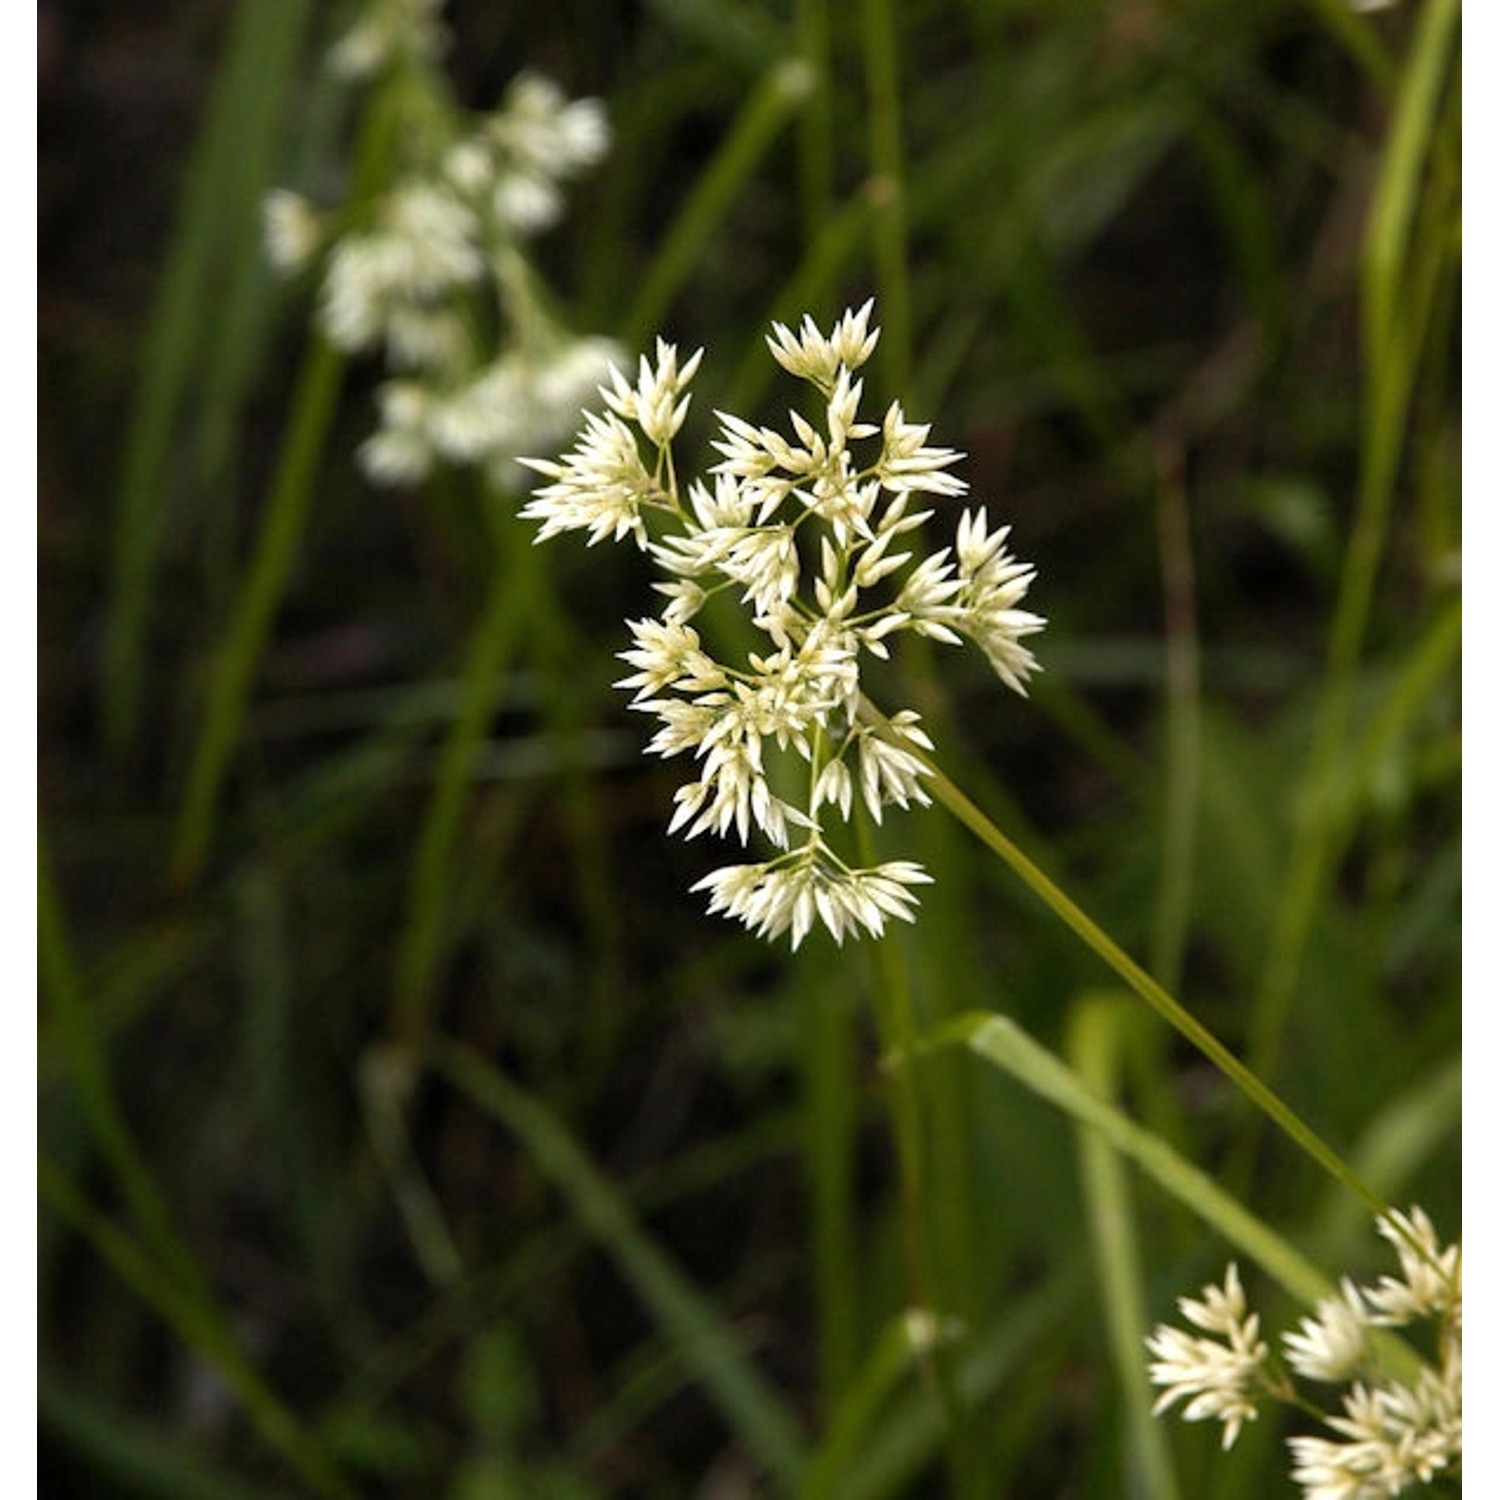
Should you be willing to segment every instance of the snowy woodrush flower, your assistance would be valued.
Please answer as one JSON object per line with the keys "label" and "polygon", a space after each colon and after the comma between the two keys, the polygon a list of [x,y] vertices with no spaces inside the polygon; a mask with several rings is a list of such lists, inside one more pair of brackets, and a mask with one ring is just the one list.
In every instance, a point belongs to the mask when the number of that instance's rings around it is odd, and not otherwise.
{"label": "snowy woodrush flower", "polygon": [[1149,1370],[1151,1381],[1166,1388],[1152,1409],[1157,1415],[1180,1399],[1189,1398],[1182,1414],[1185,1420],[1217,1419],[1225,1425],[1221,1444],[1226,1450],[1234,1444],[1243,1423],[1258,1416],[1254,1397],[1269,1349],[1259,1337],[1259,1316],[1248,1312],[1236,1264],[1228,1265],[1223,1287],[1206,1286],[1200,1300],[1182,1297],[1178,1304],[1182,1316],[1209,1337],[1194,1336],[1163,1324],[1146,1342],[1155,1359]]}
{"label": "snowy woodrush flower", "polygon": [[[368,477],[387,486],[419,483],[440,463],[475,465],[501,486],[513,489],[525,475],[515,462],[521,451],[554,451],[576,424],[577,412],[624,353],[612,340],[574,337],[558,323],[524,254],[523,241],[561,216],[561,184],[601,160],[611,140],[603,106],[595,99],[569,100],[553,81],[528,71],[514,78],[498,110],[472,117],[458,109],[434,68],[408,68],[396,93],[412,123],[400,132],[405,156],[393,180],[370,201],[351,206],[340,234],[337,215],[321,213],[299,195],[281,189],[269,193],[263,207],[265,250],[274,268],[291,275],[325,252],[317,315],[326,338],[350,354],[380,351],[395,374],[377,393],[380,427],[358,450]],[[330,55],[330,67],[348,77],[371,78],[399,59],[428,59],[437,52],[444,35],[438,17],[441,0],[371,0]],[[498,324],[499,350],[487,348],[489,328]]]}
{"label": "snowy woodrush flower", "polygon": [[1395,1248],[1402,1271],[1401,1278],[1387,1276],[1364,1293],[1373,1310],[1372,1322],[1387,1326],[1402,1326],[1420,1317],[1441,1316],[1460,1303],[1462,1278],[1461,1245],[1441,1248],[1433,1225],[1420,1208],[1414,1207],[1407,1215],[1394,1210],[1377,1221],[1378,1231]]}
{"label": "snowy woodrush flower", "polygon": [[[634,670],[615,685],[633,692],[632,707],[659,721],[648,751],[666,758],[691,755],[695,773],[676,791],[669,831],[764,839],[776,853],[766,861],[724,866],[697,882],[710,906],[770,940],[787,933],[795,949],[819,923],[837,940],[913,917],[926,871],[907,859],[860,868],[836,852],[832,822],[848,823],[856,796],[877,824],[888,806],[925,805],[930,741],[914,709],[881,715],[864,696],[861,669],[867,658],[888,659],[891,639],[905,630],[951,644],[974,641],[1007,684],[1020,693],[1036,663],[1021,641],[1045,623],[1019,606],[1034,575],[1007,550],[1008,528],[991,529],[984,509],[960,514],[954,547],[917,557],[917,531],[935,512],[913,509],[913,496],[954,497],[967,488],[949,469],[962,455],[927,443],[928,426],[910,423],[894,402],[879,423],[859,419],[864,386],[855,374],[879,341],[868,303],[843,315],[826,336],[808,316],[797,331],[775,323],[767,345],[781,366],[816,389],[823,425],[791,411],[791,436],[719,411],[718,460],[704,477],[681,480],[672,446],[687,416],[701,349],[685,359],[664,339],[630,378],[616,367],[600,390],[606,410],[586,413],[575,447],[560,459],[521,460],[545,479],[521,514],[539,524],[538,541],[565,531],[634,542],[663,572],[661,617],[630,622],[633,645],[619,655]],[[715,593],[737,599],[762,640],[737,663],[714,658],[692,622]]]}
{"label": "snowy woodrush flower", "polygon": [[[1428,1216],[1415,1209],[1381,1215],[1376,1227],[1396,1250],[1402,1273],[1369,1287],[1343,1278],[1337,1295],[1323,1300],[1282,1342],[1290,1372],[1317,1382],[1347,1383],[1336,1413],[1321,1416],[1329,1435],[1298,1434],[1288,1439],[1292,1478],[1302,1486],[1304,1500],[1389,1500],[1444,1473],[1458,1474],[1462,1460],[1462,1247],[1441,1247]],[[1218,1417],[1226,1423],[1224,1446],[1229,1448],[1244,1418],[1255,1415],[1255,1398],[1295,1401],[1305,1410],[1317,1410],[1313,1402],[1298,1398],[1290,1379],[1273,1370],[1267,1346],[1257,1340],[1257,1317],[1248,1313],[1235,1266],[1231,1265],[1223,1289],[1208,1287],[1202,1303],[1184,1299],[1178,1304],[1187,1320],[1224,1341],[1201,1339],[1163,1325],[1146,1342],[1156,1361],[1148,1368],[1152,1382],[1167,1387],[1153,1409],[1159,1412],[1186,1395],[1185,1418]],[[1378,1326],[1402,1327],[1421,1319],[1436,1320],[1437,1364],[1422,1365],[1412,1380],[1389,1379],[1374,1362],[1371,1331]]]}
{"label": "snowy woodrush flower", "polygon": [[1288,1363],[1296,1373],[1309,1379],[1326,1382],[1339,1382],[1349,1379],[1358,1371],[1368,1354],[1368,1332],[1371,1320],[1360,1289],[1346,1277],[1341,1283],[1340,1294],[1319,1303],[1314,1317],[1302,1319],[1298,1331],[1284,1335],[1282,1340]]}

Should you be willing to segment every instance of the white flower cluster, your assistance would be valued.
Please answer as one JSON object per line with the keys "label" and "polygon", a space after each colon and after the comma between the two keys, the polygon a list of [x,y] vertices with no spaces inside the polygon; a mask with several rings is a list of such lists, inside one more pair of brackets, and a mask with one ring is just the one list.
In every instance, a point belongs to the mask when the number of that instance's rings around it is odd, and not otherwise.
{"label": "white flower cluster", "polygon": [[[421,115],[403,135],[409,157],[398,177],[373,203],[356,207],[357,222],[344,229],[298,194],[278,189],[264,203],[264,232],[268,257],[284,273],[298,272],[326,251],[317,316],[328,339],[351,354],[382,349],[397,376],[378,392],[381,427],[360,449],[361,463],[375,482],[395,485],[419,482],[440,461],[481,465],[503,484],[518,480],[516,454],[558,447],[622,350],[608,339],[573,337],[551,315],[522,248],[525,238],[554,223],[562,212],[561,184],[602,160],[611,140],[602,105],[595,99],[568,100],[551,80],[525,72],[512,83],[500,108],[465,126],[437,74],[420,70],[403,80],[402,94]],[[334,67],[363,77],[402,55],[435,51],[435,0],[374,0],[331,55]]]}
{"label": "white flower cluster", "polygon": [[[1415,1207],[1409,1213],[1391,1212],[1376,1220],[1379,1232],[1396,1250],[1402,1273],[1365,1286],[1344,1278],[1338,1291],[1281,1340],[1288,1370],[1308,1381],[1345,1385],[1338,1414],[1321,1417],[1335,1437],[1299,1435],[1289,1438],[1292,1478],[1302,1486],[1304,1500],[1387,1500],[1443,1474],[1458,1474],[1462,1458],[1462,1246],[1441,1247],[1428,1216]],[[1289,1375],[1272,1368],[1269,1347],[1259,1339],[1258,1315],[1248,1313],[1236,1266],[1230,1264],[1223,1287],[1206,1287],[1202,1300],[1179,1299],[1180,1312],[1205,1338],[1163,1324],[1148,1339],[1150,1380],[1164,1388],[1153,1410],[1159,1413],[1185,1397],[1185,1420],[1217,1419],[1224,1423],[1223,1447],[1231,1447],[1244,1421],[1256,1418],[1259,1398],[1293,1402],[1305,1411],[1318,1408],[1298,1393]],[[1437,1359],[1408,1383],[1380,1376],[1374,1364],[1370,1330],[1431,1320],[1436,1326]]]}
{"label": "white flower cluster", "polygon": [[[1006,550],[1007,527],[991,528],[984,508],[962,512],[954,545],[918,557],[919,530],[934,514],[913,497],[963,495],[967,486],[949,471],[960,454],[928,443],[928,426],[908,422],[898,402],[876,424],[860,420],[863,383],[854,375],[878,342],[869,304],[845,314],[826,337],[808,317],[797,332],[777,323],[768,343],[776,361],[817,390],[821,428],[793,410],[791,437],[720,411],[716,462],[705,478],[680,483],[672,447],[690,405],[687,390],[703,351],[680,363],[675,347],[658,340],[655,364],[642,357],[634,384],[616,369],[601,390],[606,411],[587,414],[575,448],[560,460],[523,460],[546,479],[522,513],[540,524],[538,541],[572,529],[587,532],[589,543],[629,538],[663,570],[661,616],[629,622],[634,645],[620,656],[634,670],[616,685],[634,691],[632,706],[658,719],[649,750],[664,757],[692,754],[694,776],[677,790],[670,831],[762,836],[777,852],[770,860],[718,868],[694,887],[709,892],[709,905],[769,939],[788,932],[795,949],[818,922],[839,942],[862,929],[878,935],[889,917],[911,919],[926,872],[910,860],[856,868],[835,852],[828,827],[832,813],[847,824],[857,798],[877,824],[887,807],[927,803],[924,753],[933,747],[914,710],[880,715],[862,694],[862,663],[890,657],[889,640],[904,630],[946,643],[976,642],[1005,683],[1020,692],[1036,663],[1021,642],[1045,622],[1020,607],[1034,573]],[[738,599],[759,637],[737,665],[711,655],[693,622],[715,594]]]}
{"label": "white flower cluster", "polygon": [[1223,1287],[1206,1286],[1201,1300],[1181,1297],[1177,1304],[1183,1317],[1208,1337],[1193,1335],[1166,1325],[1159,1326],[1147,1343],[1155,1361],[1148,1370],[1153,1383],[1166,1387],[1152,1411],[1157,1414],[1184,1397],[1189,1398],[1182,1414],[1187,1421],[1214,1419],[1224,1423],[1223,1446],[1226,1450],[1234,1443],[1244,1422],[1258,1416],[1253,1394],[1259,1387],[1262,1370],[1270,1351],[1259,1337],[1259,1316],[1248,1311],[1236,1264],[1228,1266]]}

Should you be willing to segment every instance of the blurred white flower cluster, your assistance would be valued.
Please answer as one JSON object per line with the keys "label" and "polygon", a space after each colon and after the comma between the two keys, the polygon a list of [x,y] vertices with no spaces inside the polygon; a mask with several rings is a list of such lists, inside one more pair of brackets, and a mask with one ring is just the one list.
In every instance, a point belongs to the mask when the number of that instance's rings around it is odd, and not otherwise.
{"label": "blurred white flower cluster", "polygon": [[[897,402],[875,423],[860,419],[863,383],[855,376],[878,342],[868,304],[844,315],[826,337],[808,317],[797,332],[777,323],[767,344],[781,366],[816,389],[821,427],[792,411],[792,437],[720,411],[716,462],[704,478],[683,483],[671,447],[685,417],[702,350],[680,363],[675,347],[658,340],[655,364],[642,357],[635,382],[612,370],[601,414],[587,413],[576,447],[560,460],[524,460],[547,479],[522,514],[541,523],[538,541],[569,529],[586,531],[589,541],[631,539],[664,573],[661,615],[629,622],[634,645],[620,655],[633,671],[619,682],[659,724],[649,750],[666,758],[692,754],[695,772],[677,791],[670,831],[764,838],[776,852],[769,860],[719,868],[698,884],[718,910],[769,939],[788,932],[794,949],[818,922],[839,942],[862,928],[878,935],[889,917],[911,919],[926,871],[905,859],[860,868],[837,853],[829,825],[833,815],[847,825],[857,797],[877,824],[889,805],[927,804],[925,752],[933,747],[913,709],[880,714],[862,693],[862,667],[904,631],[949,644],[975,641],[1003,681],[1020,693],[1036,663],[1021,641],[1045,622],[1020,607],[1034,573],[1006,550],[1007,527],[991,527],[984,508],[961,513],[953,546],[926,553],[918,531],[933,515],[919,497],[959,497],[967,486],[948,471],[961,454],[928,444],[928,426],[909,422]],[[753,628],[754,642],[734,664],[712,655],[693,622],[715,594],[738,601]]]}
{"label": "blurred white flower cluster", "polygon": [[[1181,1298],[1178,1309],[1199,1334],[1163,1325],[1148,1338],[1151,1380],[1164,1389],[1153,1409],[1158,1413],[1185,1398],[1184,1419],[1222,1421],[1224,1449],[1231,1447],[1244,1421],[1256,1418],[1259,1400],[1272,1399],[1318,1413],[1333,1436],[1299,1435],[1288,1438],[1294,1480],[1302,1486],[1304,1500],[1388,1500],[1441,1475],[1458,1476],[1462,1459],[1462,1246],[1441,1246],[1430,1220],[1419,1207],[1406,1214],[1392,1211],[1376,1221],[1379,1232],[1395,1249],[1401,1272],[1365,1286],[1348,1279],[1281,1341],[1287,1370],[1274,1366],[1268,1345],[1260,1339],[1258,1315],[1248,1312],[1236,1266],[1230,1264],[1222,1287],[1207,1286],[1201,1300]],[[1407,1382],[1380,1375],[1370,1334],[1375,1328],[1402,1328],[1427,1321],[1435,1325],[1435,1360]],[[1338,1414],[1327,1414],[1295,1386],[1293,1378],[1343,1386]]]}
{"label": "blurred white flower cluster", "polygon": [[446,40],[438,18],[441,0],[372,0],[330,54],[330,68],[356,80],[400,69],[403,161],[391,184],[371,202],[328,213],[286,189],[269,194],[263,210],[267,254],[278,270],[291,275],[322,259],[318,319],[328,339],[350,353],[382,351],[396,376],[378,391],[380,426],[359,451],[365,471],[379,483],[403,484],[421,481],[439,460],[480,466],[511,486],[521,477],[514,460],[520,452],[555,450],[622,350],[609,340],[574,336],[556,320],[524,249],[526,239],[556,222],[563,211],[562,185],[603,159],[611,140],[600,101],[567,99],[552,81],[530,72],[519,75],[494,113],[468,117],[454,105],[442,76],[428,65]]}

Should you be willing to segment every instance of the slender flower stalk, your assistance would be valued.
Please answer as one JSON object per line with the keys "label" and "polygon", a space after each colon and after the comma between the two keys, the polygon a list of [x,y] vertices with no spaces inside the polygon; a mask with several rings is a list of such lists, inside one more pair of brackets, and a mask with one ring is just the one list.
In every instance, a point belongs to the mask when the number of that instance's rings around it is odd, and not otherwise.
{"label": "slender flower stalk", "polygon": [[[1337,1291],[1281,1339],[1286,1369],[1280,1368],[1259,1333],[1259,1316],[1249,1311],[1236,1267],[1230,1264],[1222,1287],[1209,1286],[1200,1299],[1181,1298],[1178,1309],[1198,1334],[1162,1324],[1147,1340],[1151,1381],[1164,1388],[1153,1409],[1158,1414],[1182,1400],[1184,1420],[1220,1420],[1226,1451],[1266,1399],[1287,1403],[1316,1416],[1330,1436],[1302,1433],[1288,1438],[1292,1478],[1302,1486],[1304,1500],[1388,1500],[1443,1475],[1458,1476],[1462,1462],[1462,1245],[1441,1246],[1431,1222],[1420,1208],[1381,1215],[1376,1229],[1395,1249],[1401,1272],[1365,1286],[1345,1277]],[[1406,1328],[1420,1321],[1435,1324],[1435,1363],[1420,1363],[1411,1378],[1395,1379],[1379,1365],[1373,1334],[1378,1328]],[[1345,1387],[1333,1414],[1299,1390],[1294,1380]]]}
{"label": "slender flower stalk", "polygon": [[[961,512],[952,545],[919,555],[919,528],[934,517],[936,504],[965,494],[967,485],[950,470],[963,455],[928,442],[930,429],[892,402],[879,422],[862,418],[863,381],[857,375],[879,341],[869,301],[823,333],[808,316],[796,330],[777,322],[766,342],[773,359],[816,392],[819,423],[791,410],[789,434],[720,411],[715,462],[701,478],[682,479],[673,445],[686,419],[702,350],[681,361],[675,346],[658,339],[654,361],[641,357],[634,382],[616,367],[600,390],[605,410],[586,413],[574,448],[559,460],[523,459],[546,480],[521,513],[539,525],[538,540],[582,530],[589,542],[631,540],[662,571],[660,615],[629,622],[632,645],[619,654],[632,671],[617,682],[659,726],[647,749],[667,759],[690,755],[695,769],[676,793],[668,831],[765,841],[771,858],[717,868],[697,883],[710,906],[770,940],[788,933],[794,950],[818,924],[837,941],[913,917],[927,872],[909,859],[862,866],[840,852],[856,803],[878,824],[888,808],[928,804],[926,753],[934,748],[915,709],[874,715],[863,698],[863,671],[871,660],[885,661],[901,633],[979,647],[1004,683],[1021,694],[1036,662],[1022,641],[1045,623],[1021,606],[1035,573],[1007,549],[1008,527],[992,526],[985,507]],[[714,595],[736,600],[759,636],[759,647],[734,662],[716,657],[693,623]]]}

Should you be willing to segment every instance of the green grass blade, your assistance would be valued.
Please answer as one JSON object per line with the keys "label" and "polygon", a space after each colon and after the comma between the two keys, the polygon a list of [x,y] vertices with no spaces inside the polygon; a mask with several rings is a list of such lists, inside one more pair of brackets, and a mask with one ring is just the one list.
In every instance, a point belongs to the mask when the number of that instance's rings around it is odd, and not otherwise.
{"label": "green grass blade", "polygon": [[345,363],[343,356],[315,333],[294,390],[292,422],[274,480],[250,568],[238,598],[229,631],[216,654],[209,679],[207,703],[192,758],[173,839],[172,876],[178,886],[191,886],[198,878],[212,838],[221,793],[255,673],[298,552],[312,498],[313,480],[335,407]]}
{"label": "green grass blade", "polygon": [[[400,1044],[419,1044],[429,1024],[435,975],[442,956],[453,850],[485,733],[505,682],[505,667],[533,604],[535,565],[528,557],[500,558],[488,597],[472,636],[463,675],[459,709],[444,744],[432,792],[412,862],[403,929],[397,952],[395,989],[389,1023],[390,1035]],[[516,553],[515,525],[507,527],[508,551]]]}
{"label": "green grass blade", "polygon": [[319,1443],[249,1364],[221,1321],[183,1291],[151,1261],[137,1243],[88,1203],[44,1155],[38,1161],[38,1184],[45,1201],[100,1254],[130,1287],[172,1327],[176,1334],[223,1378],[269,1445],[279,1451],[313,1493],[341,1500],[352,1500],[353,1494]]}
{"label": "green grass blade", "polygon": [[[972,1341],[973,1353],[963,1361],[956,1376],[959,1398],[969,1410],[985,1407],[1008,1382],[1023,1386],[1042,1349],[1057,1342],[1069,1313],[1076,1307],[1085,1287],[1080,1263],[1070,1257],[1039,1285],[1016,1299],[997,1321],[981,1330]],[[840,1500],[901,1500],[922,1492],[917,1483],[947,1437],[947,1417],[930,1385],[916,1386],[905,1400],[896,1400],[846,1472],[836,1492]]]}
{"label": "green grass blade", "polygon": [[1375,779],[1379,767],[1438,686],[1451,679],[1456,670],[1462,641],[1462,602],[1455,597],[1437,614],[1411,649],[1387,697],[1352,756],[1357,770],[1350,780],[1358,787],[1368,787]]}
{"label": "green grass blade", "polygon": [[[1141,1352],[1148,1329],[1140,1237],[1128,1178],[1117,1152],[1103,1135],[1080,1122],[1077,1132],[1083,1190],[1095,1265],[1117,1384],[1124,1397],[1128,1492],[1142,1500],[1174,1500],[1180,1493],[1164,1431],[1152,1414],[1152,1395]],[[1067,1052],[1081,1081],[1107,1100],[1117,1094],[1123,1026],[1136,1012],[1125,1013],[1130,997],[1104,995],[1084,998],[1074,1006],[1069,1024]]]}
{"label": "green grass blade", "polygon": [[[1427,317],[1441,262],[1439,255],[1417,258],[1427,275],[1414,277],[1406,242],[1441,81],[1457,20],[1458,0],[1431,0],[1421,19],[1417,43],[1402,83],[1396,123],[1385,153],[1380,182],[1367,230],[1363,287],[1365,388],[1358,496],[1330,632],[1324,683],[1297,812],[1295,837],[1263,973],[1254,1004],[1248,1056],[1256,1073],[1268,1073],[1277,1054],[1297,989],[1305,950],[1337,861],[1343,829],[1338,825],[1339,796],[1356,676],[1384,551]],[[1441,222],[1431,228],[1444,249],[1450,226]],[[1253,1138],[1247,1134],[1240,1176],[1246,1175]]]}
{"label": "green grass blade", "polygon": [[888,1398],[903,1376],[915,1367],[920,1350],[927,1341],[929,1320],[919,1313],[903,1313],[887,1325],[855,1375],[832,1414],[797,1493],[798,1500],[839,1500],[849,1471],[877,1427]]}
{"label": "green grass blade", "polygon": [[41,987],[50,1007],[54,1033],[89,1129],[114,1174],[138,1228],[155,1255],[185,1287],[201,1286],[197,1268],[172,1226],[156,1184],[118,1104],[103,1050],[95,1033],[92,1010],[82,992],[59,901],[53,883],[43,830],[38,833],[38,964]]}
{"label": "green grass blade", "polygon": [[1422,9],[1412,41],[1412,51],[1398,93],[1395,112],[1370,213],[1363,265],[1363,311],[1367,359],[1379,361],[1388,350],[1405,279],[1404,273],[1426,155],[1440,107],[1442,88],[1456,41],[1460,17],[1460,0],[1429,0]]}
{"label": "green grass blade", "polygon": [[734,202],[735,198],[791,115],[803,105],[820,84],[808,64],[797,58],[773,66],[750,95],[720,148],[701,175],[648,268],[634,302],[623,324],[620,336],[628,348],[641,348],[662,324],[678,292],[701,263],[707,241]]}
{"label": "green grass blade", "polygon": [[996,1014],[967,1017],[927,1039],[923,1046],[960,1043],[1087,1127],[1098,1131],[1115,1151],[1133,1161],[1171,1195],[1259,1265],[1297,1299],[1310,1306],[1333,1290],[1331,1280],[1300,1252],[1161,1138],[1139,1126],[1103,1099],[1069,1066],[1034,1040],[1010,1019]]}
{"label": "green grass blade", "polygon": [[43,1365],[38,1375],[38,1424],[53,1442],[78,1455],[91,1474],[119,1488],[109,1492],[151,1495],[156,1500],[271,1500],[272,1493],[194,1455],[173,1438],[82,1391]]}
{"label": "green grass blade", "polygon": [[[116,754],[130,749],[139,718],[151,601],[169,511],[168,454],[178,417],[195,385],[200,359],[213,359],[213,343],[200,338],[200,329],[216,327],[211,307],[220,290],[215,273],[221,258],[244,245],[247,207],[236,163],[245,152],[258,157],[277,128],[290,62],[306,21],[307,0],[266,0],[232,8],[229,33],[206,114],[187,170],[177,229],[165,266],[146,341],[137,399],[125,448],[101,678],[102,714],[106,742]],[[258,194],[247,210],[258,213]]]}
{"label": "green grass blade", "polygon": [[882,333],[881,377],[891,395],[904,395],[909,392],[913,355],[913,332],[907,238],[906,182],[901,112],[900,41],[893,0],[860,0],[859,14],[868,110],[868,152],[872,194],[876,207],[873,246]]}
{"label": "green grass blade", "polygon": [[926,761],[933,797],[995,854],[1139,997],[1197,1048],[1302,1149],[1377,1214],[1385,1208],[1336,1153],[1250,1069],[1092,919],[1010,839],[931,761]]}
{"label": "green grass blade", "polygon": [[[340,390],[346,362],[343,355],[315,331],[311,334],[292,395],[292,409],[248,570],[227,631],[214,658],[203,716],[192,755],[173,837],[172,876],[179,887],[195,884],[212,839],[219,802],[256,670],[298,554],[312,498],[312,488]],[[355,152],[351,201],[357,213],[381,186],[397,136],[396,101],[393,84],[375,95],[368,105]]]}
{"label": "green grass blade", "polygon": [[514,1085],[468,1047],[436,1042],[431,1048],[431,1059],[440,1073],[520,1139],[537,1168],[562,1191],[585,1228],[610,1253],[752,1453],[781,1484],[791,1483],[803,1467],[804,1443],[795,1420],[747,1360],[734,1334],[726,1327],[710,1301],[696,1289],[642,1229],[620,1194],[612,1188],[542,1102]]}

